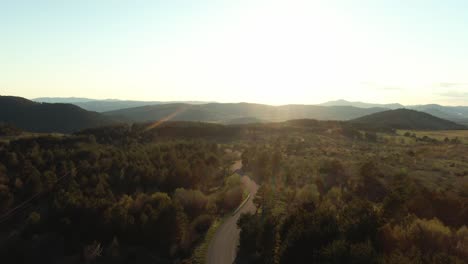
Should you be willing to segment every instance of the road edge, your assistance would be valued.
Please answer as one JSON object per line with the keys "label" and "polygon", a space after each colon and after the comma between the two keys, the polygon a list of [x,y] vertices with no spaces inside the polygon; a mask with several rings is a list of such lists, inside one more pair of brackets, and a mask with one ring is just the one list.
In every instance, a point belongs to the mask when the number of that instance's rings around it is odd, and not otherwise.
{"label": "road edge", "polygon": [[236,215],[245,205],[249,200],[251,196],[251,193],[249,193],[247,197],[245,199],[238,207],[231,215],[232,216]]}

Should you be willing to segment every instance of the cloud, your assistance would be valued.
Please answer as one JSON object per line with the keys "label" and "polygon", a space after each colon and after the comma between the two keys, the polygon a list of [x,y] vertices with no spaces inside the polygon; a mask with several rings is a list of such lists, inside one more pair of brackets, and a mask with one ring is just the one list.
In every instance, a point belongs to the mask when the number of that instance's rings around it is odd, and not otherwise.
{"label": "cloud", "polygon": [[399,86],[383,84],[378,83],[374,82],[361,82],[360,84],[373,89],[380,90],[391,91],[402,90],[403,88]]}
{"label": "cloud", "polygon": [[468,85],[465,83],[460,83],[444,82],[440,82],[442,83],[438,83],[436,86],[444,88],[452,88],[465,87]]}
{"label": "cloud", "polygon": [[444,97],[454,99],[468,99],[468,83],[448,82],[443,82],[434,84],[434,88],[438,88],[443,91],[438,93],[438,95]]}
{"label": "cloud", "polygon": [[381,90],[401,90],[404,88],[397,86],[383,86],[382,85]]}
{"label": "cloud", "polygon": [[439,93],[440,96],[454,98],[468,98],[468,92],[454,91],[446,91],[448,92]]}

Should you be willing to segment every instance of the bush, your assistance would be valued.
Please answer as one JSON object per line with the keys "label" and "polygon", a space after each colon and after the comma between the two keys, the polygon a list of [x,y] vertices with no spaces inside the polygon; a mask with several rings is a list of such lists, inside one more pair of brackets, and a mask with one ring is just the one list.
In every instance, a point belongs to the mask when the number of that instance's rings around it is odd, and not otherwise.
{"label": "bush", "polygon": [[28,218],[28,223],[32,225],[38,224],[39,223],[41,219],[41,215],[37,212],[34,212],[30,213],[30,214]]}
{"label": "bush", "polygon": [[176,201],[180,202],[183,207],[185,212],[189,217],[194,218],[204,212],[208,203],[208,199],[201,191],[197,190],[187,190],[183,188],[178,188],[175,192],[173,197]]}
{"label": "bush", "polygon": [[297,191],[296,196],[296,201],[300,204],[309,204],[311,203],[316,205],[318,202],[320,197],[320,193],[319,193],[316,185],[314,184],[307,184]]}
{"label": "bush", "polygon": [[233,188],[226,191],[223,196],[222,201],[222,208],[226,211],[234,210],[235,208],[239,206],[242,201],[243,196],[243,192],[242,188],[240,186]]}
{"label": "bush", "polygon": [[419,251],[422,259],[426,261],[433,261],[429,263],[446,263],[439,260],[444,259],[454,259],[454,262],[447,263],[456,263],[457,259],[468,259],[468,229],[464,226],[460,228],[456,233],[437,219],[428,220],[416,218],[406,226],[396,225],[392,227],[385,225],[380,232],[380,239],[383,250],[390,255],[388,263],[397,263],[393,261],[400,259],[406,259],[402,255],[412,260],[417,259],[417,254],[409,253],[407,249],[413,247]]}
{"label": "bush", "polygon": [[212,216],[204,214],[199,216],[194,220],[192,224],[195,229],[198,233],[202,233],[208,230],[213,222],[213,220],[214,220]]}

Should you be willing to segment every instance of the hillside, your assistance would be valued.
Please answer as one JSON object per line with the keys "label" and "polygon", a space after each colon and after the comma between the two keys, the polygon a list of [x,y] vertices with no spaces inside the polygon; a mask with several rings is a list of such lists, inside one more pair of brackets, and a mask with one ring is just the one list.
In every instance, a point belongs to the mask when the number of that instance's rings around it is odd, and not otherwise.
{"label": "hillside", "polygon": [[434,104],[426,104],[428,105],[423,105],[409,106],[408,108],[419,111],[425,112],[434,116],[445,119],[460,123],[468,122],[468,107],[464,106],[445,106]]}
{"label": "hillside", "polygon": [[88,128],[106,125],[113,123],[110,118],[105,117],[98,113],[94,112],[90,112],[71,104],[60,104],[38,103],[20,97],[6,96],[0,96],[0,122],[13,125],[21,129],[32,132],[53,132],[68,133]]}
{"label": "hillside", "polygon": [[243,121],[262,120],[266,122],[271,121],[281,121],[306,118],[322,120],[348,120],[386,110],[382,108],[359,108],[347,106],[340,106],[330,107],[311,105],[294,105],[274,106],[258,104],[244,103],[212,103],[200,105],[180,104],[169,104],[148,106],[118,110],[104,113],[104,114],[124,121],[133,122],[149,122],[168,118],[175,121],[197,121],[227,123],[232,123],[232,120]]}
{"label": "hillside", "polygon": [[372,114],[352,120],[351,122],[355,123],[364,124],[376,127],[383,127],[397,129],[433,130],[449,130],[466,129],[465,126],[443,119],[431,115],[426,113],[407,109],[396,109]]}
{"label": "hillside", "polygon": [[[283,114],[281,110],[273,114],[260,114],[269,118],[265,120],[255,116],[246,115],[241,111],[240,115],[235,112],[221,113],[216,122],[221,122],[227,124],[252,123],[272,121],[281,121],[289,119],[287,108],[297,109],[302,108],[298,113],[292,113],[290,118],[310,118],[321,119],[344,120],[356,118],[379,111],[360,111],[353,108],[375,108],[381,111],[392,109],[406,108],[427,113],[440,118],[449,120],[461,124],[468,124],[468,107],[462,106],[445,106],[433,104],[404,106],[398,103],[388,104],[383,104],[349,101],[341,99],[340,100],[330,101],[317,105],[289,105],[277,107],[285,109]],[[145,107],[144,112],[152,110],[146,106],[183,104],[192,105],[217,104],[213,102],[193,101],[142,101],[128,100],[106,99],[102,100],[89,98],[67,97],[43,97],[32,99],[32,101],[43,103],[60,103],[73,104],[87,110],[101,113],[117,111],[126,109],[132,112],[131,108]],[[179,117],[181,120],[190,121],[194,120],[199,121],[214,121],[205,117],[197,117],[197,113],[192,113],[190,117]],[[327,113],[327,111],[322,111],[320,107],[337,107],[337,111],[347,110],[351,111],[348,116],[346,113]],[[139,120],[146,121],[153,120],[153,118],[139,117],[135,118],[131,117],[130,120]],[[127,111],[123,111],[120,115],[125,117],[133,114],[128,114]],[[211,106],[209,106],[199,111],[210,111]],[[256,104],[236,104],[244,106]],[[227,113],[228,117],[221,117]],[[354,107],[352,108],[339,108],[341,107]],[[301,112],[306,114],[301,116]],[[225,106],[228,104],[220,104]],[[271,115],[275,117],[270,118]],[[114,113],[109,114],[114,115]]]}
{"label": "hillside", "polygon": [[329,101],[318,105],[327,106],[352,106],[362,108],[370,108],[379,107],[383,108],[394,109],[403,108],[404,106],[398,103],[388,104],[364,103],[366,102],[353,102],[340,99],[341,100]]}
{"label": "hillside", "polygon": [[3,136],[16,136],[22,133],[23,132],[19,129],[9,124],[6,124],[0,123],[0,137]]}
{"label": "hillside", "polygon": [[[53,97],[42,97],[33,99],[33,101],[37,102],[48,103],[68,103],[73,104],[82,108],[89,111],[102,112],[113,111],[122,109],[138,107],[150,105],[155,105],[173,103],[180,103],[178,102],[150,101],[121,100],[113,99],[108,99],[102,100],[86,98],[79,98],[71,97],[67,98]],[[207,102],[193,101],[188,101],[183,103],[192,104],[202,104]]]}
{"label": "hillside", "polygon": [[71,103],[71,104],[83,102],[97,101],[94,99],[79,97],[40,97],[38,98],[31,99],[32,101],[44,103]]}

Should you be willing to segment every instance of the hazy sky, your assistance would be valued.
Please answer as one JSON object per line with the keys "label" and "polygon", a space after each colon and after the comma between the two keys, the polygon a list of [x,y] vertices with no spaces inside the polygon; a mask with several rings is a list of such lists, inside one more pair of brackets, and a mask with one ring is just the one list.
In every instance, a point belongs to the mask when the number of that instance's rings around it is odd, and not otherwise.
{"label": "hazy sky", "polygon": [[195,0],[191,1],[169,0],[126,1],[114,0],[0,0],[0,94],[16,95],[30,98],[46,96],[132,99],[139,100],[201,100],[227,102],[255,102],[275,104],[298,103],[312,104],[340,98],[383,103],[398,102],[406,104],[437,103],[468,106],[468,1],[441,0],[399,1],[357,0],[353,1],[273,0]]}

